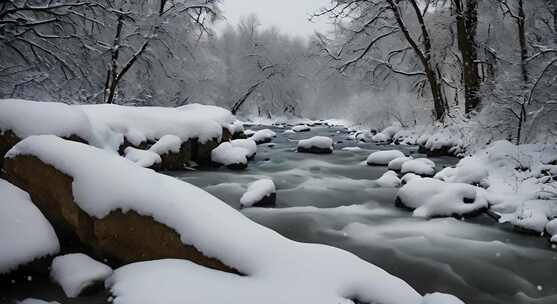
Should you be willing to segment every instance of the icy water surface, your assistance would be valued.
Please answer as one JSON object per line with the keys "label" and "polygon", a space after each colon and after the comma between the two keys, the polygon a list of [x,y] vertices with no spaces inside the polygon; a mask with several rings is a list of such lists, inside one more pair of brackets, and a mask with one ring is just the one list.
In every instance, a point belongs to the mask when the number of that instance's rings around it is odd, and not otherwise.
{"label": "icy water surface", "polygon": [[[415,153],[416,148],[409,148],[356,143],[347,139],[343,129],[319,127],[308,133],[282,134],[284,129],[273,128],[278,135],[271,144],[258,146],[258,154],[246,171],[238,172],[222,169],[200,172],[180,172],[171,174],[206,190],[234,207],[239,208],[239,201],[247,185],[258,178],[271,177],[277,186],[277,209],[250,208],[243,211],[251,219],[297,241],[327,244],[347,250],[405,280],[421,293],[440,291],[456,295],[469,304],[512,304],[557,303],[557,251],[541,238],[519,234],[485,216],[463,221],[450,218],[426,220],[411,217],[411,213],[394,207],[396,189],[378,187],[374,181],[388,169],[384,167],[369,167],[363,163],[371,151],[398,148],[407,154]],[[295,153],[296,140],[310,137],[316,135],[332,136],[337,148],[332,156]],[[454,164],[457,160],[453,158],[436,158],[436,163],[441,167]],[[352,152],[340,150],[349,146],[359,146],[364,150]]]}
{"label": "icy water surface", "polygon": [[[544,239],[515,233],[485,216],[463,221],[450,218],[428,220],[413,218],[410,212],[393,207],[397,189],[381,188],[373,182],[388,169],[384,167],[369,167],[363,162],[372,151],[397,148],[408,154],[414,154],[416,149],[412,148],[359,144],[347,139],[344,129],[319,127],[308,133],[294,134],[283,134],[284,129],[273,128],[278,135],[271,144],[260,145],[255,159],[246,171],[231,171],[223,168],[192,172],[188,171],[167,173],[202,188],[238,209],[240,198],[249,183],[263,177],[272,177],[277,187],[277,209],[252,208],[243,210],[244,214],[259,223],[275,230],[287,237],[298,241],[327,244],[347,250],[405,280],[422,294],[434,291],[447,292],[458,296],[468,304],[557,304],[557,249],[552,249]],[[108,292],[72,299],[65,298],[59,287],[43,278],[20,284],[9,290],[7,295],[0,295],[0,303],[13,303],[13,299],[32,297],[58,301],[63,304],[95,304],[108,303]],[[295,153],[296,140],[315,135],[331,136],[335,139],[336,149],[332,156]],[[456,163],[454,158],[436,158],[439,168]],[[351,152],[340,149],[359,145],[364,150]]]}

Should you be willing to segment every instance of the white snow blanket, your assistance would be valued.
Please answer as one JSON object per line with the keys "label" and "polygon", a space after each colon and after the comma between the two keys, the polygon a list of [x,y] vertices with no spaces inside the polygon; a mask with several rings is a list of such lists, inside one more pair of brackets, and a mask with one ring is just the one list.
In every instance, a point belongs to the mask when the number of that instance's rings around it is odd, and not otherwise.
{"label": "white snow blanket", "polygon": [[254,182],[249,185],[246,192],[241,196],[240,202],[243,207],[250,207],[259,202],[264,198],[271,195],[276,192],[276,188],[274,182],[270,179],[262,179]]}
{"label": "white snow blanket", "polygon": [[332,151],[333,149],[333,141],[331,138],[323,136],[316,136],[311,138],[298,141],[297,147],[299,148],[308,149],[315,148]]}
{"label": "white snow blanket", "polygon": [[233,147],[244,148],[247,152],[246,154],[248,158],[251,158],[256,155],[257,151],[257,145],[256,143],[253,139],[250,138],[246,139],[239,139],[233,140],[230,142]]}
{"label": "white snow blanket", "polygon": [[401,185],[401,181],[398,177],[397,173],[393,171],[387,171],[386,173],[382,175],[379,179],[376,180],[376,183],[382,187],[390,187],[392,188],[397,187]]}
{"label": "white snow blanket", "polygon": [[414,177],[409,180],[406,185],[399,190],[397,196],[405,206],[414,209],[413,215],[419,217],[451,216],[454,215],[465,215],[487,207],[488,205],[483,189],[466,184],[452,183],[446,183],[435,179]]}
{"label": "white snow blanket", "polygon": [[17,302],[17,304],[59,304],[59,302],[51,301],[53,302],[49,302],[42,300],[33,298],[30,298]]}
{"label": "white snow blanket", "polygon": [[392,139],[388,136],[382,133],[378,133],[372,137],[372,141],[374,142],[381,143],[389,143],[391,140]]}
{"label": "white snow blanket", "polygon": [[0,104],[0,132],[11,130],[19,137],[23,138],[33,135],[56,135],[61,137],[78,136],[94,146],[116,151],[126,138],[131,144],[138,145],[145,141],[156,141],[167,135],[177,136],[183,142],[193,138],[198,138],[203,143],[214,138],[220,139],[224,128],[233,133],[241,131],[243,127],[228,110],[219,107],[194,104],[187,105],[179,108],[145,107],[132,107],[107,104],[95,105],[69,105],[58,103],[29,101],[13,99],[1,99]]}
{"label": "white snow blanket", "polygon": [[397,150],[388,150],[386,151],[381,151],[375,152],[370,154],[366,161],[368,165],[387,166],[392,160],[406,156],[401,152]]}
{"label": "white snow blanket", "polygon": [[546,228],[546,230],[551,238],[551,242],[557,243],[557,218],[556,218],[547,223]]}
{"label": "white snow blanket", "polygon": [[[108,285],[115,296],[115,303],[121,304],[218,303],[313,303],[328,304],[349,303],[348,298],[370,303],[395,304],[423,304],[423,297],[403,281],[343,250],[323,245],[294,242],[267,228],[252,221],[230,206],[202,190],[188,183],[140,167],[113,154],[87,145],[63,140],[54,136],[35,136],[25,139],[8,152],[8,158],[20,155],[32,155],[73,177],[72,189],[76,202],[85,213],[102,219],[114,210],[133,210],[145,216],[149,216],[175,230],[185,244],[192,245],[206,256],[215,258],[246,275],[242,276],[207,269],[182,260],[155,261],[128,265],[116,271]],[[219,286],[219,292],[214,292],[214,286]]]}
{"label": "white snow blanket", "polygon": [[149,168],[162,162],[161,156],[158,154],[150,150],[145,150],[137,149],[132,147],[128,147],[124,150],[125,158],[135,163],[140,166],[145,168]]}
{"label": "white snow blanket", "polygon": [[50,275],[52,279],[60,285],[68,298],[73,298],[79,296],[84,289],[98,282],[102,282],[112,274],[112,269],[108,266],[93,259],[84,254],[76,253],[56,257],[52,262]]}
{"label": "white snow blanket", "polygon": [[22,190],[4,180],[0,179],[0,274],[6,273],[16,269],[20,265],[26,264],[44,256],[56,254],[60,248],[58,239],[53,228],[40,211],[34,204],[28,194]]}
{"label": "white snow blanket", "polygon": [[435,172],[435,163],[429,159],[423,158],[416,159],[405,161],[401,166],[401,173],[404,174],[408,173],[412,173],[423,176],[434,176]]}
{"label": "white snow blanket", "polygon": [[393,160],[388,163],[388,169],[391,170],[396,171],[400,171],[402,167],[403,163],[413,159],[413,157],[400,157]]}

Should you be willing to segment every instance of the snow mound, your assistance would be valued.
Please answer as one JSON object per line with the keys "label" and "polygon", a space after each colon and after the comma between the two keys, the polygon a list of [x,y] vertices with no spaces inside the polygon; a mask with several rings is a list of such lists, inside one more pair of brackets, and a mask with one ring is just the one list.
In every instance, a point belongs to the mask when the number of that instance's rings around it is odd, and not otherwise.
{"label": "snow mound", "polygon": [[294,126],[291,130],[295,132],[307,132],[311,131],[311,128],[309,126],[305,125],[297,125],[299,126]]}
{"label": "snow mound", "polygon": [[469,215],[488,207],[488,203],[482,191],[483,189],[466,184],[454,183],[447,183],[431,178],[412,178],[398,192],[397,197],[397,201],[404,206],[413,210],[413,215],[419,217],[459,216]]}
{"label": "snow mound", "polygon": [[149,150],[159,155],[162,155],[172,153],[179,153],[181,149],[182,141],[178,136],[172,135],[165,135],[156,142]]}
{"label": "snow mound", "polygon": [[84,289],[98,282],[102,282],[112,274],[112,270],[109,266],[94,260],[86,255],[79,253],[75,254],[70,254],[56,257],[52,263],[50,277],[62,287],[67,297],[72,298],[79,296]]}
{"label": "snow mound", "polygon": [[212,162],[226,166],[238,166],[243,167],[247,166],[248,160],[248,150],[242,147],[234,146],[229,142],[225,142],[220,144],[217,148],[213,149],[211,153],[211,158]]}
{"label": "snow mound", "polygon": [[393,171],[387,171],[386,173],[382,175],[379,179],[376,180],[376,183],[382,187],[390,187],[392,188],[397,187],[401,185],[401,181],[398,177],[397,173]]}
{"label": "snow mound", "polygon": [[299,152],[306,152],[325,153],[329,153],[333,152],[333,141],[331,138],[322,136],[316,136],[311,138],[303,140],[298,141],[297,147]]}
{"label": "snow mound", "polygon": [[255,141],[258,144],[267,143],[271,141],[273,137],[276,137],[276,133],[274,132],[269,129],[265,129],[255,132],[251,137],[251,139]]}
{"label": "snow mound", "polygon": [[133,162],[142,167],[146,168],[150,168],[161,163],[162,161],[160,155],[150,150],[144,150],[138,149],[131,147],[127,147],[124,152],[125,158]]}
{"label": "snow mound", "polygon": [[235,139],[237,140],[233,140],[230,142],[233,147],[242,148],[246,150],[247,151],[246,155],[249,159],[255,156],[257,152],[257,146],[256,142],[252,139]]}
{"label": "snow mound", "polygon": [[[257,294],[263,303],[348,303],[349,298],[369,303],[420,304],[424,298],[402,280],[344,250],[324,245],[294,242],[267,228],[252,221],[230,206],[204,191],[186,182],[142,168],[111,153],[83,144],[67,141],[54,136],[33,136],[22,141],[8,152],[8,157],[31,155],[54,167],[73,178],[72,188],[75,200],[81,209],[89,215],[102,219],[114,210],[133,210],[145,216],[149,216],[173,229],[185,244],[193,246],[207,257],[213,257],[239,271],[243,276],[211,270],[185,261],[155,261],[128,265],[116,271],[108,284],[118,304],[215,303],[231,302],[240,303],[258,303]],[[214,292],[214,286],[219,286],[219,292]]]}
{"label": "snow mound", "polygon": [[461,131],[457,128],[447,128],[438,130],[431,135],[426,137],[428,138],[423,145],[427,151],[436,153],[447,154],[451,154],[457,156],[464,152],[464,143],[462,139],[463,137]]}
{"label": "snow mound", "polygon": [[402,184],[406,184],[411,180],[415,178],[420,178],[422,177],[418,175],[413,173],[408,173],[404,175],[403,175],[401,179]]}
{"label": "snow mound", "polygon": [[394,135],[393,136],[393,141],[395,144],[406,145],[416,145],[418,138],[416,132],[416,131],[405,129],[399,131]]}
{"label": "snow mound", "polygon": [[485,162],[485,161],[478,157],[467,157],[462,159],[461,159],[455,168],[448,167],[439,172],[435,177],[436,178],[448,182],[461,183],[465,183],[475,185],[481,185],[487,187],[488,185],[488,170],[489,164]]}
{"label": "snow mound", "polygon": [[388,169],[391,170],[396,171],[400,171],[402,168],[403,163],[413,159],[413,157],[407,157],[403,156],[405,157],[401,157],[394,159],[388,163]]}
{"label": "snow mound", "polygon": [[557,216],[557,200],[530,200],[525,202],[524,202],[519,206],[515,212],[502,214],[500,221],[503,223],[508,222],[515,226],[531,231],[542,234],[545,230],[551,218]]}
{"label": "snow mound", "polygon": [[387,166],[392,160],[406,156],[401,152],[397,150],[388,150],[386,151],[380,151],[370,154],[366,161],[368,165],[381,166]]}
{"label": "snow mound", "polygon": [[423,158],[418,159],[414,159],[406,161],[402,164],[401,169],[401,173],[404,174],[409,173],[413,173],[422,176],[426,176],[431,177],[435,175],[435,163],[429,159]]}
{"label": "snow mound", "polygon": [[276,192],[276,188],[274,182],[270,179],[262,179],[249,184],[247,191],[243,195],[240,200],[241,205],[244,207],[250,207],[261,201],[266,197],[270,196]]}
{"label": "snow mound", "polygon": [[393,125],[384,129],[384,130],[380,132],[385,135],[390,139],[392,139],[396,133],[397,133],[403,128],[399,125]]}
{"label": "snow mound", "polygon": [[31,200],[30,196],[22,190],[4,180],[0,179],[0,274],[6,273],[15,269],[19,266],[33,261],[44,256],[56,254],[60,248],[58,239],[53,228],[40,211]]}

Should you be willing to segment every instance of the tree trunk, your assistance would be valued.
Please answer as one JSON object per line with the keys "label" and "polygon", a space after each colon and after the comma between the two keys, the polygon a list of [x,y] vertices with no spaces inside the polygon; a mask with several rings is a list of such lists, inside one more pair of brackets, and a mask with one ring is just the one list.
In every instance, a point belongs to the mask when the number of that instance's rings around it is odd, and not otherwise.
{"label": "tree trunk", "polygon": [[475,40],[478,22],[478,0],[454,0],[456,10],[458,46],[462,56],[463,68],[463,80],[465,91],[465,112],[469,113],[477,109],[481,103],[480,91],[481,87],[481,82],[478,67],[478,58]]}
{"label": "tree trunk", "polygon": [[518,27],[521,56],[521,71],[524,82],[527,83],[529,80],[527,69],[528,49],[527,51],[526,33],[525,24],[526,18],[523,4],[523,0],[518,0],[518,10],[519,8],[517,23],[518,23]]}
{"label": "tree trunk", "polygon": [[111,59],[111,63],[110,68],[107,75],[107,79],[105,85],[105,103],[111,104],[113,103],[117,86],[118,62],[119,58],[120,50],[121,37],[123,25],[123,15],[118,16],[116,32],[111,52],[112,54]]}
{"label": "tree trunk", "polygon": [[417,43],[411,35],[406,25],[405,24],[399,9],[398,1],[392,0],[387,0],[391,10],[393,13],[398,25],[404,36],[418,57],[424,69],[425,74],[430,87],[434,105],[434,116],[436,121],[443,121],[445,117],[446,103],[445,103],[441,88],[442,84],[433,66],[431,56],[432,50],[430,36],[418,4],[416,0],[410,0],[421,29],[424,48],[424,51],[421,50]]}

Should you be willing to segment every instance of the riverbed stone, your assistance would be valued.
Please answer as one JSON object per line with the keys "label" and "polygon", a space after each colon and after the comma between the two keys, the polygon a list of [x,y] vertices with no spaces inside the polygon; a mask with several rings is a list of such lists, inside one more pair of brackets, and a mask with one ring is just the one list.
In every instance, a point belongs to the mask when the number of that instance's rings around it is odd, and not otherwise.
{"label": "riverbed stone", "polygon": [[32,200],[54,227],[62,245],[62,249],[75,247],[74,241],[78,240],[85,248],[91,248],[91,255],[100,255],[108,257],[121,264],[158,259],[172,258],[186,259],[201,265],[215,269],[233,273],[238,272],[217,259],[206,257],[194,247],[183,243],[178,233],[171,228],[157,221],[149,216],[144,216],[132,211],[124,212],[117,210],[102,218],[93,217],[84,212],[75,201],[72,186],[73,178],[67,175],[50,165],[33,156],[21,155],[4,160],[5,177],[8,181],[28,192]]}

